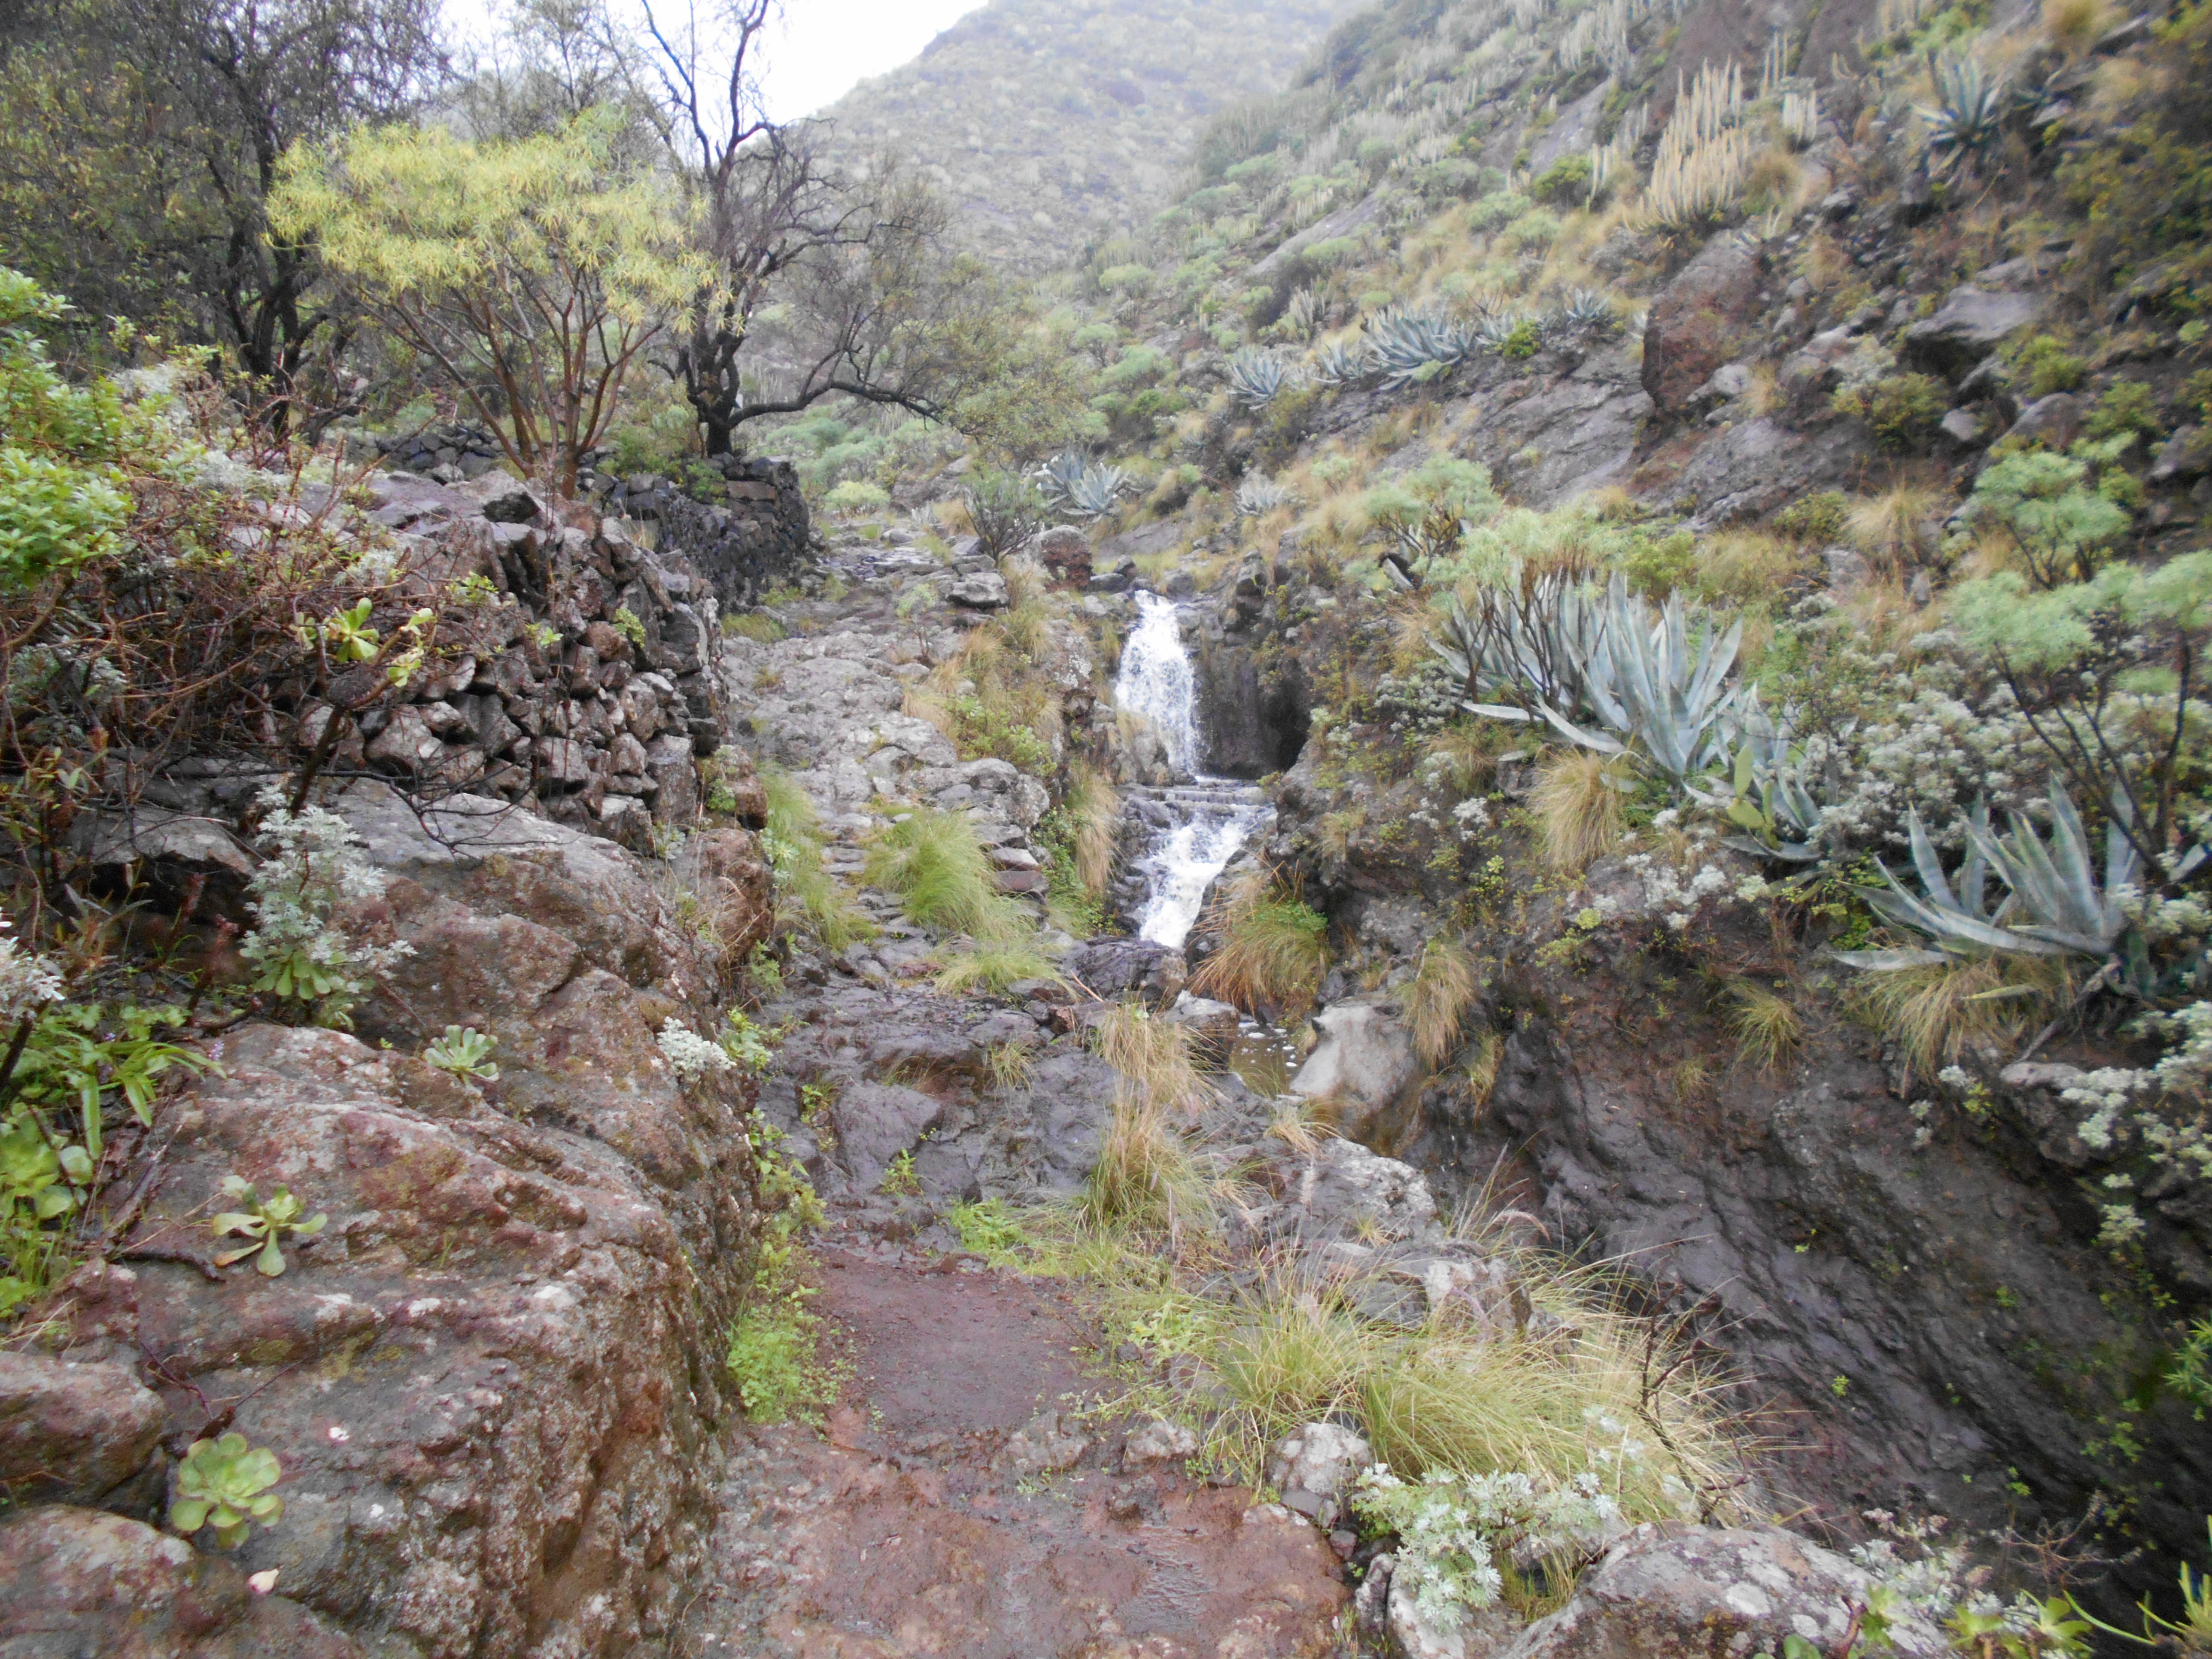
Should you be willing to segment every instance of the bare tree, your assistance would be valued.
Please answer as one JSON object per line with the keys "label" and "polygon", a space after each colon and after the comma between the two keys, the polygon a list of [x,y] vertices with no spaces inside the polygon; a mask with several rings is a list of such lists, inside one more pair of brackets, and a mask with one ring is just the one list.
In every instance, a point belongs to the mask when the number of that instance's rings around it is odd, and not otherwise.
{"label": "bare tree", "polygon": [[986,272],[948,251],[946,211],[918,177],[885,160],[852,177],[836,173],[821,155],[814,123],[779,124],[766,115],[757,77],[763,34],[779,10],[778,0],[726,0],[704,26],[695,5],[677,28],[666,26],[647,1],[646,12],[661,94],[663,140],[700,204],[701,234],[720,280],[699,295],[666,368],[682,385],[711,455],[729,453],[735,431],[749,421],[803,410],[832,392],[936,418],[950,418],[961,396],[991,371]]}

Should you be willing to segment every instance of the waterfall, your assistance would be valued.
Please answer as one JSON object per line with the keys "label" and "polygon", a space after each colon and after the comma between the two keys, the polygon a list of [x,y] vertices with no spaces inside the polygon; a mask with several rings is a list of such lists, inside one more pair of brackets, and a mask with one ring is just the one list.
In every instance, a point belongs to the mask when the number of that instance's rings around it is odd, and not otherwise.
{"label": "waterfall", "polygon": [[1178,607],[1155,594],[1138,592],[1139,624],[1126,643],[1114,689],[1117,707],[1148,718],[1158,729],[1176,773],[1193,775],[1200,751],[1194,672],[1182,641]]}
{"label": "waterfall", "polygon": [[1193,666],[1184,645],[1178,608],[1154,594],[1138,593],[1139,624],[1127,642],[1114,690],[1117,707],[1148,718],[1159,732],[1171,763],[1185,781],[1156,791],[1158,799],[1142,816],[1154,826],[1154,837],[1137,862],[1144,897],[1137,909],[1139,938],[1180,947],[1195,921],[1208,887],[1246,841],[1268,810],[1262,793],[1251,785],[1199,772],[1196,766],[1202,750]]}

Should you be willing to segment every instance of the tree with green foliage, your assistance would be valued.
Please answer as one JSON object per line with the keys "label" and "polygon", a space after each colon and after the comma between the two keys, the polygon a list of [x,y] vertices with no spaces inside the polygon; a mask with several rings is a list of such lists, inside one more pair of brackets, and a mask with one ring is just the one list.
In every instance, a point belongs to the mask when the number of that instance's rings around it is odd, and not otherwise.
{"label": "tree with green foliage", "polygon": [[338,396],[327,371],[350,334],[349,313],[328,283],[313,240],[275,229],[266,210],[283,157],[295,145],[324,141],[358,122],[388,119],[411,110],[443,73],[434,0],[27,0],[0,23],[0,221],[9,224],[9,259],[94,316],[122,316],[189,345],[208,346],[245,381],[281,430],[303,376],[322,365],[318,402]]}
{"label": "tree with green foliage", "polygon": [[572,495],[583,455],[599,443],[614,418],[623,381],[714,275],[692,246],[686,214],[663,177],[617,155],[618,114],[592,110],[553,131],[507,141],[474,143],[440,128],[360,128],[331,147],[301,146],[287,157],[270,212],[279,233],[316,241],[328,264],[347,278],[365,311],[440,372],[495,434],[513,465]]}

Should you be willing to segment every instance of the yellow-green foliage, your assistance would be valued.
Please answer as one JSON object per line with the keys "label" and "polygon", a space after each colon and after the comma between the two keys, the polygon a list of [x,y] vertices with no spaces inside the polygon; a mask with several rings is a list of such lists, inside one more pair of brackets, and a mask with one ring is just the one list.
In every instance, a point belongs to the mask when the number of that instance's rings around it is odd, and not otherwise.
{"label": "yellow-green foliage", "polygon": [[1531,801],[1540,823],[1545,857],[1555,870],[1577,874],[1595,859],[1618,850],[1625,828],[1621,792],[1613,786],[1619,770],[1612,758],[1591,750],[1575,749],[1555,752],[1540,765]]}
{"label": "yellow-green foliage", "polygon": [[319,258],[348,278],[380,323],[424,363],[454,365],[455,390],[499,436],[511,460],[529,476],[550,465],[570,491],[582,453],[599,443],[616,414],[622,382],[653,336],[713,281],[669,178],[663,170],[627,161],[617,141],[622,117],[610,109],[588,111],[559,129],[508,141],[471,142],[440,126],[359,127],[326,148],[299,144],[283,156],[268,215],[278,234],[315,245]]}
{"label": "yellow-green foliage", "polygon": [[2012,1042],[2071,1001],[2073,985],[2064,965],[2052,958],[2002,952],[1990,957],[1860,975],[1852,988],[1855,1000],[1871,1023],[1896,1039],[1909,1061],[1923,1074],[1930,1074],[1973,1045]]}
{"label": "yellow-green foliage", "polygon": [[1474,1006],[1481,986],[1472,959],[1463,945],[1455,940],[1436,937],[1426,944],[1415,976],[1403,992],[1405,1014],[1417,1052],[1427,1066],[1437,1068],[1456,1049],[1467,1016]]}
{"label": "yellow-green foliage", "polygon": [[1768,1072],[1779,1071],[1793,1058],[1803,1038],[1802,1021],[1795,1006],[1785,998],[1748,980],[1738,979],[1729,987],[1729,1026],[1738,1042],[1740,1054],[1746,1063]]}
{"label": "yellow-green foliage", "polygon": [[1189,1145],[1178,1132],[1167,1106],[1133,1086],[1118,1094],[1113,1115],[1099,1144],[1097,1160],[1085,1184],[1080,1213],[1094,1225],[1178,1236],[1191,1227],[1206,1225],[1214,1213],[1212,1190]]}
{"label": "yellow-green foliage", "polygon": [[1000,994],[1024,981],[1060,982],[1061,977],[1057,965],[1032,944],[1023,940],[980,943],[975,949],[952,956],[937,974],[935,982],[941,990],[958,994],[981,988]]}
{"label": "yellow-green foliage", "polygon": [[1249,1012],[1294,1012],[1311,1005],[1328,963],[1327,921],[1294,894],[1279,890],[1269,876],[1249,878],[1227,900],[1220,921],[1220,945],[1191,978],[1193,994],[1228,1001]]}
{"label": "yellow-green foliage", "polygon": [[1147,1101],[1192,1115],[1214,1097],[1215,1091],[1194,1060],[1188,1029],[1180,1023],[1156,1018],[1139,1006],[1123,1004],[1113,1008],[1094,1029],[1091,1038],[1095,1051]]}

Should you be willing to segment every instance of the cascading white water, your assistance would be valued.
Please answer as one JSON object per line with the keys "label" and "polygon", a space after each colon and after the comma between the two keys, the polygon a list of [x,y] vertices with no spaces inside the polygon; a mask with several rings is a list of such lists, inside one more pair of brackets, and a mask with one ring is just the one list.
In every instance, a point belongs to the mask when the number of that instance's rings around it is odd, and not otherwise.
{"label": "cascading white water", "polygon": [[1149,719],[1159,732],[1173,768],[1180,774],[1194,774],[1199,747],[1194,670],[1183,644],[1178,610],[1171,602],[1150,593],[1138,592],[1139,624],[1126,643],[1114,689],[1117,707]]}
{"label": "cascading white water", "polygon": [[1252,787],[1196,771],[1201,749],[1193,666],[1184,646],[1177,607],[1156,595],[1139,593],[1139,622],[1125,647],[1114,691],[1118,707],[1148,718],[1159,732],[1172,766],[1195,784],[1166,791],[1161,799],[1171,818],[1138,863],[1145,879],[1145,896],[1138,918],[1139,938],[1175,946],[1182,945],[1201,908],[1206,890],[1248,838],[1267,810],[1264,801]]}

